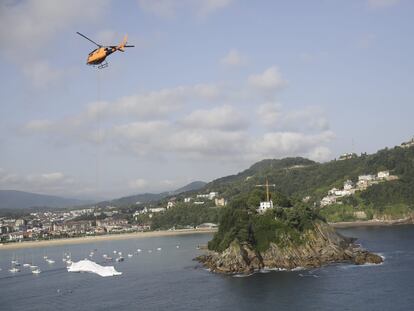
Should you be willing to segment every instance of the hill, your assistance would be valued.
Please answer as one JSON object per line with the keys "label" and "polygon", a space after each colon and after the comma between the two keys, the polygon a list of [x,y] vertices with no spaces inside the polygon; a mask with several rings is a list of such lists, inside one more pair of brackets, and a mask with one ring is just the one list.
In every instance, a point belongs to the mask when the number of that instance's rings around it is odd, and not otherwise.
{"label": "hill", "polygon": [[[344,199],[338,209],[337,205],[330,207],[336,211],[341,209],[345,215],[338,217],[337,222],[342,216],[350,218],[345,220],[355,220],[350,215],[356,210],[366,211],[369,220],[374,216],[383,217],[391,216],[396,217],[404,216],[414,210],[414,147],[408,148],[395,147],[383,149],[371,155],[363,154],[355,158],[344,160],[335,160],[325,163],[319,163],[303,158],[270,159],[261,161],[238,174],[217,179],[207,184],[202,190],[206,192],[214,190],[229,201],[238,196],[244,196],[246,201],[250,200],[252,205],[264,198],[264,190],[255,186],[264,183],[267,177],[270,184],[276,184],[275,189],[271,188],[273,200],[286,202],[286,198],[299,201],[305,197],[309,196],[309,203],[318,206],[321,198],[327,194],[332,187],[342,188],[344,181],[348,180],[357,181],[359,175],[368,174],[374,174],[382,170],[389,170],[390,174],[398,176],[398,180],[377,184],[370,187],[365,191],[357,192],[354,196]],[[329,207],[325,212],[324,216],[329,216]]]}
{"label": "hill", "polygon": [[26,209],[36,207],[47,207],[58,208],[69,207],[86,204],[91,202],[76,199],[72,199],[55,196],[46,195],[33,193],[14,190],[0,190],[0,209]]}
{"label": "hill", "polygon": [[137,202],[142,203],[148,203],[157,202],[170,196],[177,195],[186,192],[191,191],[195,191],[200,189],[206,185],[206,183],[202,181],[194,181],[180,188],[170,192],[164,192],[153,194],[155,193],[146,193],[134,195],[123,197],[109,201],[106,201],[98,203],[99,206],[104,206],[108,205],[115,206],[123,206],[123,207],[137,204]]}

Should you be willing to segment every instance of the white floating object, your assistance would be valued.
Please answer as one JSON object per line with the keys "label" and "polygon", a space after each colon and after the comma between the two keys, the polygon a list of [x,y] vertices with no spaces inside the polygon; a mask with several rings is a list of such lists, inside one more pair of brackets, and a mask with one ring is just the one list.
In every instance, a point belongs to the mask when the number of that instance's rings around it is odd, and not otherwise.
{"label": "white floating object", "polygon": [[141,252],[142,250],[141,249],[137,249],[137,252]]}
{"label": "white floating object", "polygon": [[14,267],[8,270],[13,273],[20,272],[20,270],[18,268]]}
{"label": "white floating object", "polygon": [[73,261],[69,259],[65,262],[69,265],[70,265],[74,262]]}
{"label": "white floating object", "polygon": [[39,267],[35,265],[31,265],[30,268],[32,269],[36,269]]}
{"label": "white floating object", "polygon": [[122,256],[122,252],[118,252],[118,255],[121,256]]}
{"label": "white floating object", "polygon": [[117,262],[121,262],[125,260],[124,259],[122,256],[117,258],[116,259]]}
{"label": "white floating object", "polygon": [[26,263],[25,264],[24,262],[23,267],[30,267],[30,264]]}
{"label": "white floating object", "polygon": [[35,274],[40,274],[41,272],[41,270],[37,268],[37,269],[32,270],[32,273]]}
{"label": "white floating object", "polygon": [[157,251],[161,251],[162,249],[163,248],[159,247],[158,246]]}
{"label": "white floating object", "polygon": [[130,258],[133,257],[133,254],[128,254],[129,259]]}
{"label": "white floating object", "polygon": [[122,273],[115,270],[116,269],[112,266],[102,266],[94,262],[87,259],[78,262],[74,262],[71,266],[67,268],[69,273],[70,272],[85,272],[94,273],[99,275],[103,277],[113,276],[117,275],[121,275]]}
{"label": "white floating object", "polygon": [[180,246],[178,245],[176,245],[177,250]]}
{"label": "white floating object", "polygon": [[55,261],[51,259],[47,259],[46,262],[50,264],[54,264],[55,262]]}
{"label": "white floating object", "polygon": [[112,252],[115,254],[118,252],[115,250]]}
{"label": "white floating object", "polygon": [[45,259],[47,259],[49,257],[45,255],[45,256],[42,257]]}

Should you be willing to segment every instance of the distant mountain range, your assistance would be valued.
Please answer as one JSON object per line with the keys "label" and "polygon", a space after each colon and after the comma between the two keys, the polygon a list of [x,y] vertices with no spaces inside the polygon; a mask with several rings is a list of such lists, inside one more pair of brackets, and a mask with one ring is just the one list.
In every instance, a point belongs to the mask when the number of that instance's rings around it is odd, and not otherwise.
{"label": "distant mountain range", "polygon": [[21,191],[13,190],[0,190],[0,209],[25,209],[35,207],[44,207],[61,208],[87,204],[92,203],[90,201],[75,199],[66,198],[55,196],[39,194]]}
{"label": "distant mountain range", "polygon": [[[14,190],[0,190],[0,209],[12,211],[13,210],[33,209],[60,208],[89,205],[95,203],[92,201],[66,198],[55,196],[39,194]],[[112,200],[104,201],[96,204],[102,206],[112,205],[113,206],[122,206],[134,204],[137,202],[146,203],[157,201],[167,197],[189,191],[195,191],[203,187],[207,184],[202,181],[196,181],[171,192],[164,192],[156,194],[152,193],[147,193],[128,196]]]}
{"label": "distant mountain range", "polygon": [[187,185],[173,191],[168,192],[164,192],[156,194],[152,193],[147,193],[128,196],[108,201],[104,201],[97,204],[103,207],[108,205],[115,206],[126,206],[135,204],[140,203],[149,203],[158,201],[168,197],[191,191],[196,191],[204,187],[208,183],[201,181],[194,181]]}

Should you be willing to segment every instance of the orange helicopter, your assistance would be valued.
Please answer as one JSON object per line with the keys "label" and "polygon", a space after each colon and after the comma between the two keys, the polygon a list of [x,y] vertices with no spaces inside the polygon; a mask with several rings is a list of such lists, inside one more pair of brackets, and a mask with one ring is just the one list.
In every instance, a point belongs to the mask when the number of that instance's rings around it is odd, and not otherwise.
{"label": "orange helicopter", "polygon": [[117,51],[119,51],[124,52],[126,47],[127,48],[134,47],[134,45],[126,45],[127,43],[127,36],[126,34],[121,44],[117,46],[105,46],[98,44],[89,38],[82,34],[78,32],[76,33],[98,46],[98,48],[89,53],[87,60],[87,65],[94,65],[92,66],[98,65],[98,69],[106,68],[108,65],[107,61],[105,60],[107,56]]}

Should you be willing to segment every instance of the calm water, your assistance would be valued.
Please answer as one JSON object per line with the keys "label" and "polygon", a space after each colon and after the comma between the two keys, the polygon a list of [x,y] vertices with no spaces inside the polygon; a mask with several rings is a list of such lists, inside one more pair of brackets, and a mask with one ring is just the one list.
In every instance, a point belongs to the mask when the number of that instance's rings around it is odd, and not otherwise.
{"label": "calm water", "polygon": [[[102,242],[76,245],[8,251],[0,251],[0,304],[1,310],[203,310],[390,310],[414,310],[414,225],[393,227],[366,227],[339,230],[344,234],[357,237],[362,245],[385,256],[385,263],[379,266],[367,266],[335,265],[309,271],[259,273],[249,277],[233,277],[212,274],[199,267],[192,259],[197,255],[196,245],[205,243],[211,238],[209,234]],[[103,252],[111,256],[113,250],[122,251],[125,258],[124,263],[113,263],[117,270],[124,272],[122,276],[105,278],[92,274],[67,272],[61,259],[64,252],[70,251],[74,260],[84,259],[92,249],[98,249],[94,261],[101,262]],[[44,273],[33,276],[26,268],[21,267],[22,272],[12,275],[8,270],[13,256],[17,256],[20,262],[31,261],[39,266]],[[48,265],[43,259],[44,254],[56,260],[56,264]],[[126,254],[134,252],[140,247],[143,252],[129,259]]]}

